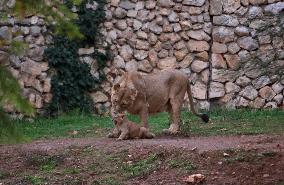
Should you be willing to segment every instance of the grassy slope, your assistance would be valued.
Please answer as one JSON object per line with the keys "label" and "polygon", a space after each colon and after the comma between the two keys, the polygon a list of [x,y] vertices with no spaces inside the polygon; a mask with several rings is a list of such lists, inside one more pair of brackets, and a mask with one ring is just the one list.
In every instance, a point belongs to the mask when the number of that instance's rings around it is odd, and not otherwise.
{"label": "grassy slope", "polygon": [[[206,124],[202,123],[199,118],[187,112],[182,112],[182,119],[183,121],[181,134],[184,135],[206,136],[211,135],[225,135],[248,134],[271,133],[284,133],[284,112],[280,110],[259,110],[255,111],[242,109],[244,110],[236,110],[232,111],[224,110],[214,110],[210,112],[210,123]],[[43,138],[69,137],[104,136],[113,126],[110,117],[102,117],[89,115],[69,114],[54,118],[37,118],[34,122],[18,121],[15,123],[18,129],[22,130],[25,136],[31,139],[31,140]],[[150,117],[150,129],[156,133],[161,133],[163,129],[168,127],[168,113],[161,113]],[[128,116],[130,120],[138,122],[139,118],[136,116]],[[79,132],[75,134],[72,134],[74,130]],[[0,138],[0,144],[1,142],[1,136]]]}

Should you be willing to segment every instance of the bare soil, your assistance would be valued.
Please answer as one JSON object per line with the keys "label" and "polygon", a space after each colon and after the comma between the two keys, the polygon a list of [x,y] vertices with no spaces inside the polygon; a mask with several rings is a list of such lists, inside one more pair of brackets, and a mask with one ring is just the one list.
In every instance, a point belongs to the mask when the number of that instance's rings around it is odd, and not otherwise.
{"label": "bare soil", "polygon": [[[0,145],[0,185],[13,184],[126,184],[131,185],[182,184],[186,184],[183,179],[189,175],[199,173],[205,175],[205,181],[201,184],[284,184],[284,135],[262,135],[246,136],[230,136],[196,137],[189,138],[168,136],[160,136],[154,139],[118,141],[106,138],[84,138],[68,139],[40,140],[25,144],[9,145]],[[150,156],[154,156],[153,161],[147,162]]]}

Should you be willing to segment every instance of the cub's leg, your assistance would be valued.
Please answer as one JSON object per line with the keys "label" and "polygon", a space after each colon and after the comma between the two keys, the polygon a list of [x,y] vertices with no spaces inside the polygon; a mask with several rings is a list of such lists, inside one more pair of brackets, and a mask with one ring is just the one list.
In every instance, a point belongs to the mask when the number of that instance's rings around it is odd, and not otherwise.
{"label": "cub's leg", "polygon": [[115,126],[111,134],[110,132],[107,136],[109,138],[118,138],[121,133],[121,132],[117,126]]}
{"label": "cub's leg", "polygon": [[129,137],[129,131],[128,127],[124,126],[123,126],[120,128],[121,132],[121,133],[118,139],[116,140],[122,140],[130,138]]}
{"label": "cub's leg", "polygon": [[150,132],[149,131],[147,128],[143,127],[140,128],[139,138],[142,138],[140,139],[145,138],[150,139],[155,137],[155,134],[154,134]]}

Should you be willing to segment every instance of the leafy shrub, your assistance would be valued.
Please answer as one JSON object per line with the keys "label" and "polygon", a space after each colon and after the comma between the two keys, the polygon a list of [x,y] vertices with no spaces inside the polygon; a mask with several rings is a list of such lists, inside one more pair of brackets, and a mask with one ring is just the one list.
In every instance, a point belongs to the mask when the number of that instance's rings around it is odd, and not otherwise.
{"label": "leafy shrub", "polygon": [[[85,112],[91,112],[93,107],[92,101],[88,94],[88,92],[98,87],[102,80],[104,80],[105,75],[102,69],[106,66],[105,61],[109,59],[109,51],[104,54],[96,50],[92,55],[98,62],[99,66],[99,77],[98,79],[92,76],[90,72],[90,67],[87,63],[80,62],[78,52],[79,47],[94,46],[95,48],[99,47],[102,38],[100,32],[100,26],[105,20],[105,14],[104,10],[105,0],[97,0],[98,5],[96,10],[88,9],[86,8],[86,4],[91,2],[87,0],[84,0],[78,8],[78,19],[74,22],[79,28],[81,33],[83,34],[83,39],[77,40],[70,40],[69,37],[60,36],[54,37],[54,43],[45,50],[45,56],[48,61],[50,67],[53,69],[54,73],[51,81],[53,98],[47,110],[51,114],[58,114],[76,109]],[[66,2],[67,7],[71,8],[72,3]]]}

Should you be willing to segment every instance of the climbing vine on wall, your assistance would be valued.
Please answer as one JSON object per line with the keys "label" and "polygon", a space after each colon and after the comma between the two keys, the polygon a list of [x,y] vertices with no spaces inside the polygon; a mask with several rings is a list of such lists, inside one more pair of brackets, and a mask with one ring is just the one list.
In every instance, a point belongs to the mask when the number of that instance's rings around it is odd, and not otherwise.
{"label": "climbing vine on wall", "polygon": [[[78,51],[79,47],[91,47],[98,48],[101,42],[100,27],[99,25],[105,21],[105,14],[104,10],[105,0],[89,1],[91,0],[84,0],[77,9],[78,18],[75,22],[83,36],[83,39],[79,40],[70,40],[65,36],[58,36],[54,37],[53,42],[45,51],[45,56],[50,66],[55,71],[51,81],[53,98],[46,111],[51,114],[56,114],[76,109],[86,112],[92,111],[93,105],[92,101],[88,94],[89,91],[97,87],[100,82],[104,79],[104,74],[102,69],[104,68],[109,57],[108,52],[102,53],[96,50],[91,56],[96,59],[99,65],[99,79],[92,76],[90,72],[90,68],[89,64],[80,61]],[[86,4],[91,4],[95,2],[96,4],[96,10],[86,8]],[[72,8],[70,3],[67,0],[66,5],[70,8]]]}

